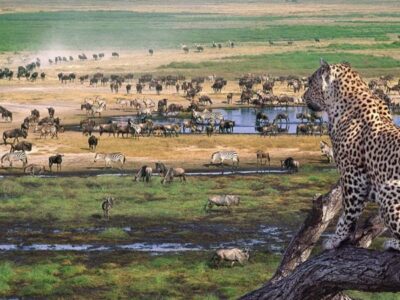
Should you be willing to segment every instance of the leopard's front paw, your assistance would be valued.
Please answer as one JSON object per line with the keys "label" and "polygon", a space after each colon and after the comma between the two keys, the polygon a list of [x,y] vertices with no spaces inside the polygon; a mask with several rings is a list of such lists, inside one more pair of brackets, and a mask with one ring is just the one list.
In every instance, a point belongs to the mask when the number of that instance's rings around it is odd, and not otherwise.
{"label": "leopard's front paw", "polygon": [[323,242],[323,249],[328,250],[330,250],[339,247],[340,243],[344,240],[339,237],[335,235],[335,236],[332,237],[328,239]]}
{"label": "leopard's front paw", "polygon": [[389,239],[385,241],[384,246],[383,246],[385,250],[391,250],[389,249],[400,251],[400,241],[396,239]]}

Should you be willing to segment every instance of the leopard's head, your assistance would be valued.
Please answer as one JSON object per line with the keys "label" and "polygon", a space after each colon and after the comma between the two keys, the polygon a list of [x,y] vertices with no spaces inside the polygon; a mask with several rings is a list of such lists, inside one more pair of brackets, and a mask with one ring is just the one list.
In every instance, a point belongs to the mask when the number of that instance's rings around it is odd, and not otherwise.
{"label": "leopard's head", "polygon": [[308,87],[303,96],[303,98],[306,103],[308,107],[314,111],[325,111],[328,103],[327,102],[326,91],[330,77],[331,66],[325,61],[321,59],[320,68],[315,71],[308,79]]}

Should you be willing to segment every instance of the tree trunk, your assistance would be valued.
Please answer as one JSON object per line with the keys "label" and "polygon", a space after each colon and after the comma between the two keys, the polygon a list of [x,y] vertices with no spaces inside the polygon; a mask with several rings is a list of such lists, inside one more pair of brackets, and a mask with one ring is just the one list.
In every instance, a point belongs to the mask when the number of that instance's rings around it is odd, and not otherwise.
{"label": "tree trunk", "polygon": [[373,251],[354,247],[368,247],[374,238],[384,232],[385,228],[381,219],[377,216],[369,218],[363,225],[358,226],[351,240],[347,244],[335,250],[326,251],[309,260],[308,259],[314,247],[332,219],[338,214],[342,206],[342,198],[340,185],[336,184],[329,193],[314,199],[312,209],[297,234],[293,237],[286,250],[280,265],[275,274],[263,287],[246,295],[241,299],[283,299],[293,300],[297,299],[328,300],[350,300],[352,299],[341,292],[348,289],[379,292],[384,291],[400,291],[400,276],[396,272],[400,266],[400,252],[385,252]]}
{"label": "tree trunk", "polygon": [[344,290],[358,290],[372,292],[393,292],[400,291],[400,253],[392,251],[383,252],[348,246],[343,246],[341,248],[324,252],[300,265],[292,274],[285,278],[276,282],[270,282],[261,288],[244,296],[242,299],[258,299],[275,300],[273,299],[299,300],[338,299],[331,297]]}

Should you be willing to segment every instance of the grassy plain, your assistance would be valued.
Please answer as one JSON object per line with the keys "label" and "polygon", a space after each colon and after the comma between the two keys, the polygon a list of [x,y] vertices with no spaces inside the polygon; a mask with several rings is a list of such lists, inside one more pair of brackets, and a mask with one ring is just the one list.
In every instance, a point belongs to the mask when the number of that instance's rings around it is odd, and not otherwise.
{"label": "grassy plain", "polygon": [[[205,84],[203,94],[210,94],[217,107],[229,106],[224,102],[229,91],[238,99],[240,92],[235,79],[246,72],[306,76],[316,69],[320,56],[331,62],[348,61],[368,79],[388,74],[400,75],[400,60],[398,36],[400,32],[400,8],[397,1],[317,1],[305,0],[298,4],[283,3],[279,1],[189,1],[176,0],[161,4],[156,1],[113,1],[112,7],[103,1],[71,1],[60,3],[44,0],[32,2],[4,0],[0,9],[0,68],[9,67],[13,69],[39,58],[43,61],[39,71],[47,73],[46,81],[0,80],[0,104],[14,111],[14,123],[0,123],[1,130],[17,127],[32,108],[38,108],[44,117],[47,106],[53,106],[65,124],[74,124],[86,116],[78,107],[85,97],[99,95],[107,100],[109,108],[105,117],[133,114],[132,109],[122,109],[115,104],[117,98],[168,98],[170,102],[188,105],[188,101],[172,90],[164,90],[160,96],[146,89],[144,95],[111,94],[108,87],[91,87],[77,82],[61,86],[56,76],[59,72],[74,72],[79,75],[101,72],[107,74],[134,72],[136,78],[142,73],[165,74],[183,74],[188,77],[215,74],[231,80],[221,94],[212,94],[209,83]],[[5,178],[0,180],[1,223],[0,244],[60,243],[112,245],[139,242],[172,242],[211,245],[234,240],[240,248],[242,239],[259,239],[261,226],[281,228],[293,232],[303,220],[311,205],[313,194],[326,192],[338,178],[337,172],[320,161],[319,137],[282,136],[271,138],[241,135],[220,135],[212,137],[185,135],[176,139],[144,138],[137,141],[101,136],[98,152],[122,151],[128,156],[128,170],[160,160],[175,166],[198,169],[208,162],[211,153],[220,149],[234,149],[240,152],[242,166],[255,167],[255,150],[262,149],[270,152],[273,166],[279,166],[279,160],[292,155],[303,165],[299,173],[290,175],[234,176],[213,178],[190,177],[187,184],[161,185],[156,176],[150,184],[133,183],[131,177]],[[252,260],[244,267],[213,269],[208,264],[212,250],[152,255],[147,253],[115,251],[103,252],[3,252],[0,259],[0,297],[16,296],[30,298],[73,299],[234,299],[266,281],[273,274],[281,255],[271,251],[271,245],[252,248]],[[65,171],[102,169],[103,163],[92,164],[93,154],[87,150],[87,138],[77,132],[67,131],[57,140],[41,140],[32,132],[27,139],[35,145],[28,161],[46,165],[48,155],[59,152],[65,153]],[[202,210],[208,195],[233,192],[242,196],[242,204],[231,214],[216,210],[208,215]],[[85,51],[87,55],[104,51],[108,57],[102,61],[71,62],[50,66],[46,61],[56,55],[74,56]],[[108,222],[101,218],[101,201],[105,195],[113,195],[118,199]],[[399,300],[399,295],[349,292],[354,299],[379,300]],[[284,85],[277,84],[275,94],[287,93],[300,98],[302,92],[294,94]],[[188,44],[192,51],[186,56],[180,49],[180,43]],[[204,53],[193,53],[195,43],[205,45]],[[211,41],[223,43],[223,49],[211,49]],[[120,52],[120,59],[110,59],[111,50]],[[234,49],[227,48],[228,39],[237,43]],[[8,146],[0,145],[1,154],[9,151]],[[147,48],[155,48],[154,56],[148,56]],[[376,211],[372,206],[365,215]]]}

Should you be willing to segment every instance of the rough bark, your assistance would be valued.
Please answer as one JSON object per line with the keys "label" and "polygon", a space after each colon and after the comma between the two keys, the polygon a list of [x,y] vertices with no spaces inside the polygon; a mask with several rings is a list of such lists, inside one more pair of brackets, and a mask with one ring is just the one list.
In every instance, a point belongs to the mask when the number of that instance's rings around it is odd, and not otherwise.
{"label": "rough bark", "polygon": [[342,198],[340,185],[336,184],[329,193],[313,199],[313,206],[305,221],[297,233],[292,239],[285,251],[283,258],[275,274],[271,280],[274,281],[280,280],[290,274],[298,265],[307,260],[312,251],[319,239],[321,235],[327,228],[331,220],[335,217],[342,207]]}
{"label": "rough bark", "polygon": [[357,228],[351,240],[347,244],[338,249],[324,252],[309,260],[311,252],[330,222],[340,211],[342,204],[341,188],[338,184],[328,193],[314,199],[312,208],[304,223],[287,247],[281,263],[272,279],[261,288],[246,295],[241,299],[293,299],[352,300],[341,291],[349,289],[368,291],[400,291],[400,276],[395,272],[400,265],[400,252],[382,252],[363,249],[355,247],[368,247],[374,238],[385,231],[384,224],[378,216],[367,219],[365,223]]}
{"label": "rough bark", "polygon": [[348,245],[334,250],[326,251],[305,262],[295,269],[293,273],[285,278],[275,282],[269,282],[261,288],[244,296],[242,299],[264,299],[272,300],[276,299],[295,300],[308,300],[327,299],[327,297],[331,297],[344,290],[358,290],[372,292],[396,292],[400,291],[400,253],[392,251],[383,252],[361,248],[357,248]]}

